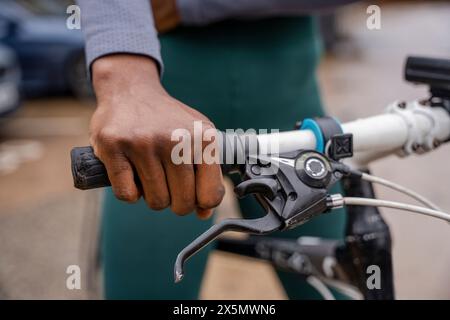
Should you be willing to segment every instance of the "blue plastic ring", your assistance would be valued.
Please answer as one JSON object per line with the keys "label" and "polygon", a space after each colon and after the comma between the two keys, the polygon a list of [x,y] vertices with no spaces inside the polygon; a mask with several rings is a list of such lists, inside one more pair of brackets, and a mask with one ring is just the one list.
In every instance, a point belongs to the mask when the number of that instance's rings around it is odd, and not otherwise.
{"label": "blue plastic ring", "polygon": [[323,135],[321,129],[315,120],[314,120],[310,118],[307,118],[302,121],[302,126],[301,124],[300,130],[310,130],[314,133],[316,140],[316,151],[323,153],[325,145],[324,144],[324,140]]}

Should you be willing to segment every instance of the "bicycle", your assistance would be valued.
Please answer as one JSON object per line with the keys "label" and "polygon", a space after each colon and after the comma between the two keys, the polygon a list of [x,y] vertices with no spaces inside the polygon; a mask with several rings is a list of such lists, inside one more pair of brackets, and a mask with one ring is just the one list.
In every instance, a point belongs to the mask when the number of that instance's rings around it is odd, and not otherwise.
{"label": "bicycle", "polygon": [[[371,161],[393,154],[404,156],[429,152],[450,140],[450,60],[409,57],[405,67],[405,79],[410,82],[429,85],[430,98],[409,102],[396,102],[388,106],[384,114],[343,124],[330,117],[306,119],[293,131],[260,135],[221,134],[222,159],[231,154],[232,164],[222,164],[223,173],[239,173],[242,181],[234,190],[238,198],[253,194],[267,213],[264,217],[250,220],[240,219],[226,219],[211,227],[180,252],[176,259],[174,271],[175,281],[182,281],[184,262],[198,251],[226,231],[236,231],[260,235],[296,227],[323,213],[346,206],[348,216],[344,240],[339,241],[308,237],[302,237],[295,241],[253,236],[243,239],[219,238],[217,245],[218,250],[268,261],[277,268],[293,272],[302,277],[326,299],[335,298],[329,288],[333,288],[352,299],[395,299],[392,259],[391,236],[388,226],[380,214],[378,207],[386,207],[414,212],[450,221],[450,214],[444,212],[429,200],[409,189],[382,178],[372,176],[367,168]],[[72,169],[75,187],[84,190],[109,186],[110,182],[103,164],[95,156],[91,147],[73,148],[71,153]],[[420,206],[376,199],[372,184],[379,184],[403,193],[420,202]],[[367,269],[375,265],[382,270],[380,281],[381,289],[371,290],[366,283]],[[342,181],[344,194],[329,194],[330,187]],[[270,153],[267,147],[278,142],[278,154]]]}

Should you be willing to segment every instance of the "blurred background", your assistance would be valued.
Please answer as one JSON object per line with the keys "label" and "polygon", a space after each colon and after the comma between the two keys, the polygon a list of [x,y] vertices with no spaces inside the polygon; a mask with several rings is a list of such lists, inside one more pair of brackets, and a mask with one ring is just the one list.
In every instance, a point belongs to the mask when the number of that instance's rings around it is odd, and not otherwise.
{"label": "blurred background", "polygon": [[[88,145],[88,125],[95,103],[85,71],[82,34],[80,30],[66,29],[67,7],[73,1],[51,0],[0,0],[0,299],[76,299],[101,298],[98,262],[96,258],[99,192],[83,192],[73,189],[70,169],[69,152],[72,146]],[[319,73],[324,102],[329,113],[345,121],[380,113],[390,103],[396,100],[409,100],[428,97],[426,88],[405,83],[402,78],[403,66],[407,55],[423,55],[433,57],[450,58],[450,1],[390,1],[386,0],[347,6],[320,17],[326,49]],[[446,244],[450,243],[450,227],[440,221],[388,210],[381,210],[391,227],[394,241],[394,265],[398,298],[450,299],[450,250]],[[209,261],[201,296],[206,299],[285,299],[286,295],[270,267],[263,263],[222,253],[213,253]],[[449,183],[450,167],[444,165],[450,157],[450,146],[444,146],[435,152],[402,160],[392,157],[373,164],[373,173],[413,188],[445,209],[450,210]],[[75,264],[82,269],[82,290],[66,289],[66,267]],[[366,26],[368,4],[378,4],[381,8],[381,30],[369,30]],[[218,214],[237,214],[232,196],[229,192]],[[380,197],[402,201],[403,197],[380,188],[376,190]]]}

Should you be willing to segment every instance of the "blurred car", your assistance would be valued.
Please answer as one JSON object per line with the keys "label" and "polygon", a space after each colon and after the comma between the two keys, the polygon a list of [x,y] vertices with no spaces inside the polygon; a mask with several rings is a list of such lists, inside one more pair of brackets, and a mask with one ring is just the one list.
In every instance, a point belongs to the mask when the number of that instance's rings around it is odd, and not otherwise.
{"label": "blurred car", "polygon": [[20,75],[19,66],[13,51],[4,46],[0,45],[0,118],[12,112],[18,108],[20,104],[20,96],[19,89]]}
{"label": "blurred car", "polygon": [[39,96],[71,92],[77,96],[90,95],[90,87],[86,74],[83,37],[80,30],[71,30],[66,27],[66,14],[67,2],[54,0],[0,0],[0,39],[15,51],[18,57],[22,72],[22,78],[21,89],[26,96]]}

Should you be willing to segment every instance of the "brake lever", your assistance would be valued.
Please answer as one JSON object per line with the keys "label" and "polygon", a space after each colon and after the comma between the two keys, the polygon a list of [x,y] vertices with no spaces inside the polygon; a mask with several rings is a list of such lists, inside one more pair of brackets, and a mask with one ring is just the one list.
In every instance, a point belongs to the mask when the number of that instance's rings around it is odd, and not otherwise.
{"label": "brake lever", "polygon": [[184,273],[184,263],[192,256],[215,239],[221,234],[228,231],[237,231],[252,234],[264,235],[278,230],[282,227],[282,223],[278,216],[270,210],[269,213],[262,218],[252,219],[225,219],[209,228],[209,229],[193,241],[180,252],[177,257],[174,268],[174,274],[176,283],[182,280]]}
{"label": "brake lever", "polygon": [[268,234],[278,230],[291,229],[304,223],[316,216],[329,210],[329,198],[328,189],[343,177],[347,168],[344,165],[327,157],[319,152],[307,150],[303,150],[277,156],[248,156],[245,166],[241,166],[240,173],[243,181],[235,187],[235,193],[241,198],[253,193],[257,200],[267,213],[264,217],[250,220],[244,219],[226,219],[214,225],[188,245],[178,254],[174,268],[175,283],[181,281],[184,274],[184,264],[192,256],[224,232],[229,231],[237,231],[260,235]]}

